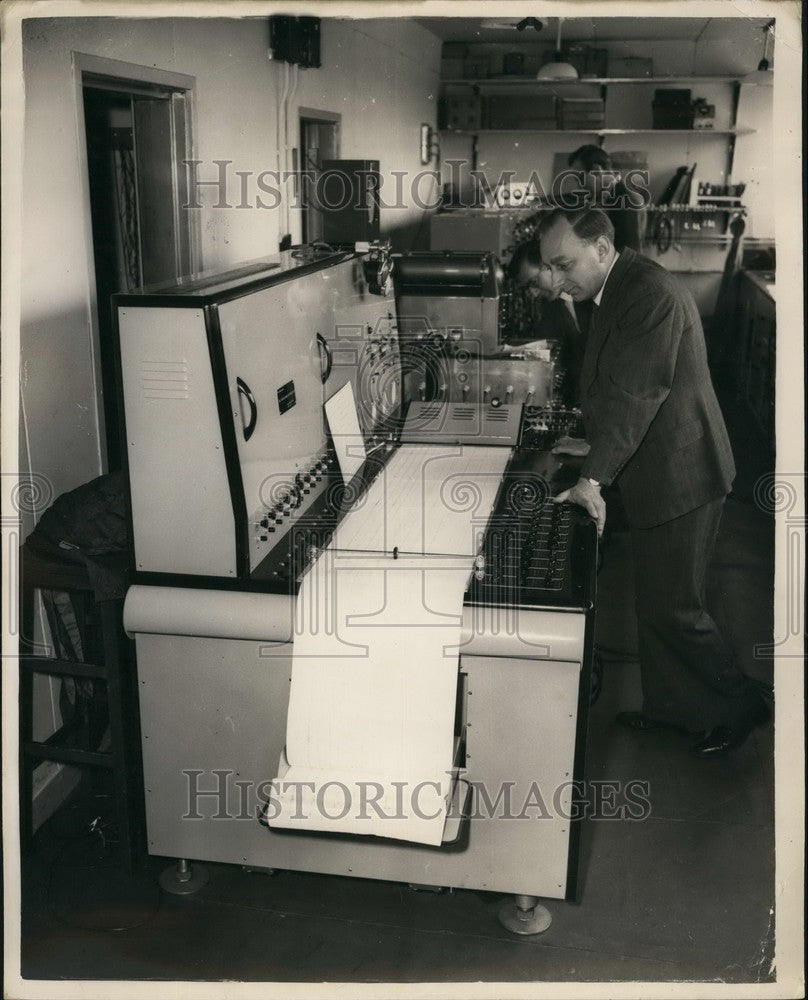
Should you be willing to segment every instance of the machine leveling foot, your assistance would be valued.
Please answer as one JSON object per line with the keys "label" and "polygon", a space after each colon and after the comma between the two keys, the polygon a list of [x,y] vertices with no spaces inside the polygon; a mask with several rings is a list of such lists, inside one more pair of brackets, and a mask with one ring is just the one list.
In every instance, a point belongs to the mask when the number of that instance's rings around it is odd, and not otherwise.
{"label": "machine leveling foot", "polygon": [[177,864],[163,870],[159,877],[159,883],[162,889],[172,894],[179,895],[189,895],[196,892],[206,885],[209,880],[208,870],[201,864],[192,865],[187,859],[178,859]]}
{"label": "machine leveling foot", "polygon": [[502,906],[499,913],[499,921],[508,930],[513,933],[523,935],[530,935],[542,933],[548,929],[552,921],[550,913],[546,908],[538,903],[537,896],[516,895]]}

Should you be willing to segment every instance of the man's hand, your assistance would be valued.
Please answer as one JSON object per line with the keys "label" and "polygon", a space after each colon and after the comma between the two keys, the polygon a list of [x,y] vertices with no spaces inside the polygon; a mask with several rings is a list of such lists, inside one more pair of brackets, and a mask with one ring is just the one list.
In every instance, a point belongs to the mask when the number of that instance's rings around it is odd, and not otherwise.
{"label": "man's hand", "polygon": [[596,522],[598,537],[602,537],[606,519],[606,505],[602,498],[599,486],[595,486],[588,479],[580,478],[573,487],[559,494],[553,498],[554,503],[568,501],[577,504],[585,509]]}
{"label": "man's hand", "polygon": [[585,457],[589,452],[590,446],[585,439],[566,436],[562,436],[557,440],[552,449],[552,454],[559,455],[569,455],[579,457]]}

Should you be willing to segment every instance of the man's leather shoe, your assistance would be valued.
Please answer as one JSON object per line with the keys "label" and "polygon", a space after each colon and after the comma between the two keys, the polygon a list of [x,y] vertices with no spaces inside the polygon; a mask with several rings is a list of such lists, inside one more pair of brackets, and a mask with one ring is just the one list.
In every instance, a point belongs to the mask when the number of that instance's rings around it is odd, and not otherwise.
{"label": "man's leather shoe", "polygon": [[744,720],[734,727],[718,726],[709,731],[704,738],[700,740],[691,747],[691,753],[701,759],[712,759],[720,757],[742,745],[755,727],[768,721],[771,716],[771,712],[763,700],[759,698],[756,706],[749,712]]}
{"label": "man's leather shoe", "polygon": [[636,732],[644,732],[653,731],[661,729],[681,729],[681,727],[653,719],[639,711],[633,710],[620,712],[616,716],[616,722],[622,726]]}

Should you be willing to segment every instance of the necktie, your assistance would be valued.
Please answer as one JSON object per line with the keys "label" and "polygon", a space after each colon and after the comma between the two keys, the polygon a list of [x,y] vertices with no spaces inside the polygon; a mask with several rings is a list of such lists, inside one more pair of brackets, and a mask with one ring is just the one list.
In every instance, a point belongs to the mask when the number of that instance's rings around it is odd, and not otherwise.
{"label": "necktie", "polygon": [[573,303],[577,326],[581,334],[585,337],[590,327],[592,303],[590,299]]}

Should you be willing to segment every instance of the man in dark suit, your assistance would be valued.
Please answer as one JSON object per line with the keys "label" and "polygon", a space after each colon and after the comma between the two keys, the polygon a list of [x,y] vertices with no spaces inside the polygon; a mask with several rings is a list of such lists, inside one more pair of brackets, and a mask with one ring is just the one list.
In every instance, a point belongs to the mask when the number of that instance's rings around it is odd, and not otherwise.
{"label": "man in dark suit", "polygon": [[693,297],[662,267],[627,248],[618,254],[613,243],[613,227],[605,214],[594,208],[571,213],[554,210],[543,219],[539,232],[542,259],[550,268],[554,286],[578,301],[591,299],[595,306],[582,366],[581,405],[587,442],[563,441],[555,452],[585,455],[578,483],[555,499],[576,502],[590,511],[602,533],[606,515],[601,486],[617,485],[631,530],[643,700],[642,712],[621,712],[617,721],[637,731],[667,725],[707,734],[691,748],[698,757],[716,757],[743,743],[753,727],[768,718],[768,710],[750,680],[738,670],[731,652],[704,605],[706,571],[719,526],[722,506],[736,472],[722,415],[710,379],[700,318]]}

